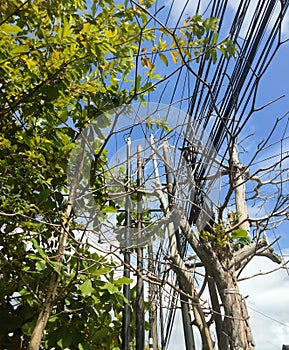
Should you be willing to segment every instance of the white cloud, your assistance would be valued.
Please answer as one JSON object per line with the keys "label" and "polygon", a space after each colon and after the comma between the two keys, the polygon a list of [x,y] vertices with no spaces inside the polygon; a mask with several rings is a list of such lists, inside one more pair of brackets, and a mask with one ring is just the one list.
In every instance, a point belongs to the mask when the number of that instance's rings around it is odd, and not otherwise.
{"label": "white cloud", "polygon": [[[271,349],[281,350],[283,344],[289,344],[289,299],[288,295],[289,285],[289,274],[284,270],[279,270],[274,273],[257,277],[240,282],[240,291],[243,296],[248,296],[246,300],[250,317],[251,328],[255,339],[257,350],[273,350]],[[177,312],[170,344],[168,350],[181,349],[185,349],[181,316],[180,312]],[[256,257],[248,266],[242,276],[249,276],[261,272],[269,271],[277,266],[266,258]],[[201,348],[197,334],[196,336],[197,339],[196,344],[197,349]]]}
{"label": "white cloud", "polygon": [[[256,343],[258,349],[266,350],[281,349],[283,344],[289,344],[289,299],[288,295],[289,285],[289,274],[284,270],[280,270],[271,274],[257,277],[240,282],[240,290],[243,295],[250,295],[247,299],[248,310],[251,317],[251,324]],[[276,264],[264,258],[256,257],[245,271],[244,276],[254,274],[260,271],[267,271],[276,268]]]}

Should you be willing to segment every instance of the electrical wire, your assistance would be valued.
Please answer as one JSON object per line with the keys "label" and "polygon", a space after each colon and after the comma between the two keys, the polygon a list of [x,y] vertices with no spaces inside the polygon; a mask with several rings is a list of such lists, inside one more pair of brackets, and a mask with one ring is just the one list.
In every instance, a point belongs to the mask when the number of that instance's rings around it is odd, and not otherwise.
{"label": "electrical wire", "polygon": [[[289,0],[283,3],[279,15],[270,29],[268,24],[276,8],[278,1],[274,0],[269,1],[265,0],[259,2],[251,19],[244,37],[240,36],[245,24],[245,19],[249,14],[251,0],[242,0],[238,6],[229,31],[231,37],[239,49],[237,60],[227,59],[223,56],[219,57],[217,64],[213,65],[212,61],[202,57],[198,65],[197,76],[201,78],[188,78],[189,86],[194,86],[191,95],[188,111],[192,125],[196,125],[196,132],[203,138],[205,131],[208,135],[207,148],[214,147],[218,153],[222,148],[221,157],[223,162],[226,157],[229,147],[224,143],[228,138],[228,130],[232,135],[240,133],[248,120],[247,116],[250,111],[254,92],[258,87],[259,80],[265,72],[280,45],[278,39],[282,21],[289,6]],[[227,24],[229,8],[228,1],[210,1],[210,17],[214,16],[220,18],[220,33]],[[196,185],[199,190],[198,196],[202,196],[209,168],[210,160],[203,154],[202,161],[197,170],[196,178],[201,180]],[[188,203],[186,211],[194,224],[198,213],[192,204]],[[171,97],[176,96],[181,74],[180,70],[175,89],[172,92]],[[173,316],[171,313],[167,321],[167,329],[171,329],[171,325],[173,321]],[[186,249],[186,242],[184,238],[181,242],[181,251]],[[186,135],[188,139],[193,139],[192,134],[188,128]],[[197,9],[200,9],[201,1],[198,1]],[[212,145],[208,144],[209,140],[213,141]],[[209,85],[204,85],[203,80]],[[173,10],[171,6],[169,13]]]}

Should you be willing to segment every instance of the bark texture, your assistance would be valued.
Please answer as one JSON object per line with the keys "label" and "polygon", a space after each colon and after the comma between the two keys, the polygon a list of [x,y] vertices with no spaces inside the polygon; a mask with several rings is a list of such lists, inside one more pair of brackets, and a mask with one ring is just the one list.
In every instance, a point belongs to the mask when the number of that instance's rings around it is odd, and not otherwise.
{"label": "bark texture", "polygon": [[250,350],[255,349],[255,345],[250,327],[248,314],[245,302],[239,291],[237,282],[235,258],[232,246],[228,245],[221,258],[209,242],[203,242],[199,240],[191,229],[186,217],[179,210],[178,215],[181,217],[180,222],[180,226],[188,241],[199,257],[204,265],[211,281],[209,285],[209,289],[213,302],[213,308],[218,341],[218,348],[221,350]]}

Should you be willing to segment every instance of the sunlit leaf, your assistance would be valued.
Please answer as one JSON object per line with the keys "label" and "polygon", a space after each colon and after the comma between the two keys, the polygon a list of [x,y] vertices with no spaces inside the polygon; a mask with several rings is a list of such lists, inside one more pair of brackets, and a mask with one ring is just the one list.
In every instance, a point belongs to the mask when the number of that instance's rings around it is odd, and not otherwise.
{"label": "sunlit leaf", "polygon": [[88,278],[79,288],[82,293],[83,296],[86,297],[91,295],[94,289],[92,286],[92,284],[90,280]]}
{"label": "sunlit leaf", "polygon": [[232,238],[235,239],[240,238],[244,238],[248,236],[248,232],[244,229],[241,228],[237,229],[236,229],[232,231]]}
{"label": "sunlit leaf", "polygon": [[167,66],[168,66],[168,60],[166,56],[167,55],[165,55],[161,53],[159,53],[159,56],[164,64]]}
{"label": "sunlit leaf", "polygon": [[171,56],[174,63],[177,64],[178,62],[178,60],[176,55],[174,51],[170,51]]}
{"label": "sunlit leaf", "polygon": [[10,25],[6,23],[5,23],[0,26],[0,31],[2,31],[8,33],[17,34],[23,30],[18,26],[16,25]]}
{"label": "sunlit leaf", "polygon": [[111,294],[119,293],[119,289],[113,284],[110,282],[105,283],[102,287],[101,285],[100,289],[106,290]]}
{"label": "sunlit leaf", "polygon": [[115,281],[115,284],[118,285],[122,285],[126,284],[127,285],[133,283],[133,279],[128,278],[124,276],[120,278]]}

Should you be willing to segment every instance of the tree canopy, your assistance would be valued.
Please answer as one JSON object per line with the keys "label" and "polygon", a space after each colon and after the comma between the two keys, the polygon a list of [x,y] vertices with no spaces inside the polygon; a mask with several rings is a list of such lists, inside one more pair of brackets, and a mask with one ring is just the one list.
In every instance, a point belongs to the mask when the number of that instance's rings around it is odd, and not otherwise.
{"label": "tree canopy", "polygon": [[[145,104],[147,93],[153,91],[172,74],[183,67],[190,69],[190,62],[204,56],[215,62],[219,53],[228,57],[235,56],[236,50],[229,38],[219,42],[217,31],[219,21],[215,18],[204,19],[199,15],[189,18],[180,27],[171,29],[160,23],[148,12],[154,1],[85,1],[81,0],[65,1],[14,0],[0,2],[0,130],[0,185],[0,256],[1,264],[0,293],[0,339],[3,349],[53,349],[120,349],[121,311],[127,301],[122,292],[122,286],[132,282],[118,273],[119,263],[114,257],[115,252],[105,256],[91,247],[79,234],[72,207],[73,194],[67,185],[68,158],[78,136],[91,121],[97,126],[99,133],[114,121],[104,117],[103,112],[138,99]],[[106,196],[99,191],[97,204],[103,208],[108,205]],[[102,162],[106,163],[105,152],[100,157]],[[45,327],[39,331],[41,321]],[[98,161],[97,166],[101,169],[102,163]]]}

